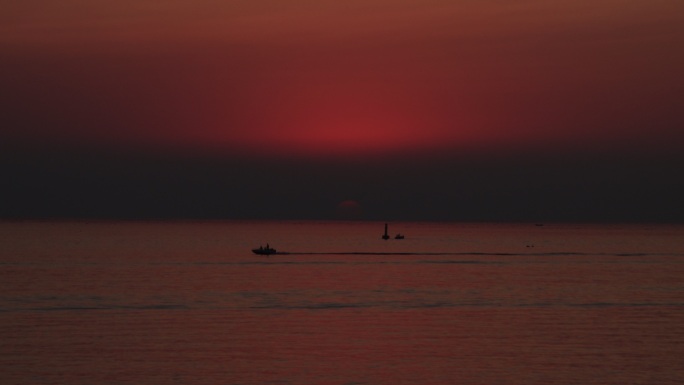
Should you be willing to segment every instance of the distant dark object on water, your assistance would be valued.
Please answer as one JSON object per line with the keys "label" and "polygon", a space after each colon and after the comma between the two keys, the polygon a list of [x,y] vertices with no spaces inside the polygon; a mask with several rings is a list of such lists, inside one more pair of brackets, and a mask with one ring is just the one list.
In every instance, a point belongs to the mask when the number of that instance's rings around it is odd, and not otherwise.
{"label": "distant dark object on water", "polygon": [[544,224],[542,223],[536,223],[535,226],[540,227],[544,226]]}
{"label": "distant dark object on water", "polygon": [[383,236],[382,234],[382,239],[387,240],[390,238],[388,234],[388,226],[386,222],[385,224],[385,230]]}
{"label": "distant dark object on water", "polygon": [[[391,237],[389,236],[388,231],[388,225],[389,224],[385,223],[385,230],[383,236],[382,234],[382,239],[387,240]],[[398,239],[403,239],[405,238],[403,234],[399,233],[397,233],[394,238],[395,239],[400,240]]]}
{"label": "distant dark object on water", "polygon": [[252,249],[252,252],[259,255],[267,255],[276,254],[276,249],[272,248],[267,243],[266,247],[261,246],[258,248]]}

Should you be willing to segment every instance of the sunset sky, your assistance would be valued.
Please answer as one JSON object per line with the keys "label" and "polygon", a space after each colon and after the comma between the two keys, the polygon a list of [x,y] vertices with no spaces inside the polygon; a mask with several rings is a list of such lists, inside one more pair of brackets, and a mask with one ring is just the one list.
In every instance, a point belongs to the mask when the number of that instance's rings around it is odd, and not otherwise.
{"label": "sunset sky", "polygon": [[684,35],[684,2],[677,0],[560,0],[556,1],[444,0],[284,1],[152,0],[31,0],[0,3],[0,170],[4,175],[0,218],[255,218],[324,219],[339,216],[340,202],[356,201],[355,215],[363,219],[392,220],[659,221],[684,222]]}

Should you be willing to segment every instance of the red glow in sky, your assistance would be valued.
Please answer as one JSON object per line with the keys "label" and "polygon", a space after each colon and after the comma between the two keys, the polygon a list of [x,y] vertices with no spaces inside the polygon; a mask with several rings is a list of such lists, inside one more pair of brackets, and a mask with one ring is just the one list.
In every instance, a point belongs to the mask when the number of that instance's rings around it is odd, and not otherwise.
{"label": "red glow in sky", "polygon": [[103,1],[95,2],[38,0],[0,5],[0,41],[3,119],[0,135],[5,141],[106,144],[116,146],[165,146],[247,153],[269,152],[286,155],[341,156],[481,148],[586,147],[658,147],[682,142],[684,69],[684,3],[677,0],[626,2],[609,0],[506,3],[490,1],[260,1],[241,2],[187,1]]}

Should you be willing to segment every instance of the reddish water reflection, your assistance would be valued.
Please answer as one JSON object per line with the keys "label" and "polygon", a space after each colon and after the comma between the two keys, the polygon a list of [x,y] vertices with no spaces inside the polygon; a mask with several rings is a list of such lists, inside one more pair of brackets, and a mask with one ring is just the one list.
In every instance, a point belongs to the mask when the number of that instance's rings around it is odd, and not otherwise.
{"label": "reddish water reflection", "polygon": [[[684,233],[681,228],[565,227],[548,230],[531,227],[406,224],[407,242],[383,243],[376,232],[364,239],[357,234],[376,229],[373,225],[249,223],[175,224],[27,224],[1,226],[5,255],[0,266],[1,297],[0,302],[0,383],[40,383],[323,384],[615,384],[636,383],[680,384],[684,379],[680,357],[684,356]],[[383,252],[395,250],[449,253],[441,254],[380,255],[312,254],[260,257],[249,254],[249,241],[265,233],[277,233],[273,244],[304,252],[306,247]]]}

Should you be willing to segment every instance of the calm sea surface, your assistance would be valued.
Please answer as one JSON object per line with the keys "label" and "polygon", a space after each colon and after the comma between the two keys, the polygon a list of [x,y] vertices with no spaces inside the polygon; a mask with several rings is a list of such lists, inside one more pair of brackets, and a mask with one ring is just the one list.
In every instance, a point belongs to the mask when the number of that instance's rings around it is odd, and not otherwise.
{"label": "calm sea surface", "polygon": [[[390,233],[402,232],[407,239],[382,241],[383,223],[325,222],[96,223],[74,222],[0,222],[0,384],[530,384],[684,384],[684,226],[643,225],[581,225],[390,223]],[[289,254],[266,257],[252,254],[250,248],[268,243]]]}

